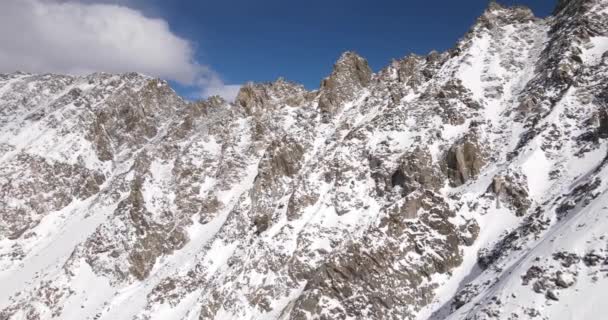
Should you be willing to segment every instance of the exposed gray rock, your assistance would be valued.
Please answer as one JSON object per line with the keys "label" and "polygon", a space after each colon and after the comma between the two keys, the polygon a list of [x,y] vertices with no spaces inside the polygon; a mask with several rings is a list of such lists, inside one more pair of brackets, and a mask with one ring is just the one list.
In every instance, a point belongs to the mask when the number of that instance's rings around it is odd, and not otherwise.
{"label": "exposed gray rock", "polygon": [[372,79],[372,72],[366,60],[353,52],[345,52],[336,63],[330,76],[324,79],[321,84],[320,93],[318,100],[318,107],[325,122],[344,105],[343,104],[355,98],[356,93],[369,85]]}
{"label": "exposed gray rock", "polygon": [[476,138],[472,137],[468,137],[454,144],[448,151],[446,155],[446,171],[451,184],[454,186],[459,186],[476,177],[480,172],[485,163],[485,156]]}
{"label": "exposed gray rock", "polygon": [[[12,74],[0,76],[0,318],[146,319],[167,315],[191,319],[417,319],[432,314],[432,319],[525,319],[557,314],[570,291],[604,286],[608,244],[605,237],[606,141],[608,137],[606,54],[595,54],[593,45],[608,35],[606,0],[560,1],[556,15],[539,20],[528,9],[492,4],[451,51],[403,57],[374,74],[363,57],[345,52],[316,92],[281,79],[271,83],[244,85],[233,104],[217,97],[195,102],[183,101],[165,82],[136,74],[75,76]],[[596,290],[588,299],[606,300],[602,290]],[[451,297],[451,289],[460,284],[460,291]]]}
{"label": "exposed gray rock", "polygon": [[498,175],[494,177],[491,184],[486,192],[487,194],[492,193],[496,198],[496,203],[497,207],[504,205],[512,207],[518,216],[523,216],[532,205],[527,188],[527,179],[519,173],[515,172],[508,172],[504,175]]}

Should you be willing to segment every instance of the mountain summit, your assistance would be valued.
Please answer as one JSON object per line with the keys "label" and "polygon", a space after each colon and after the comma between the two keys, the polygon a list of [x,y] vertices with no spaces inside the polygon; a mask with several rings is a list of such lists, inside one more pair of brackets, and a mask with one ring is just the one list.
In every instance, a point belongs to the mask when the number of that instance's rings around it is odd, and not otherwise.
{"label": "mountain summit", "polygon": [[317,91],[284,80],[243,86],[233,104],[216,97],[200,102],[185,102],[163,81],[138,74],[94,74],[82,77],[17,73],[0,75],[0,319],[461,319],[597,319],[608,313],[608,183],[608,0],[561,0],[552,17],[536,18],[529,9],[492,3],[467,34],[448,52],[406,56],[374,74],[364,59],[351,51],[343,54]]}

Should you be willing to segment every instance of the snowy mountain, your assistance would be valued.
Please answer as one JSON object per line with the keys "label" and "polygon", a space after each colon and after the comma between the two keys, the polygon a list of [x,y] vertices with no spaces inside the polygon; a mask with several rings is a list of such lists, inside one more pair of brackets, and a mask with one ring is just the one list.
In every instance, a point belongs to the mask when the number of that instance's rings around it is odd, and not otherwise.
{"label": "snowy mountain", "polygon": [[83,77],[14,73],[0,76],[0,319],[517,319],[600,319],[608,312],[608,118],[608,0],[560,0],[552,17],[536,18],[529,9],[491,4],[463,39],[448,52],[406,56],[374,74],[363,58],[350,51],[342,55],[316,92],[280,79],[273,83],[244,85],[233,104],[215,97],[199,102],[185,102],[163,81],[136,74],[94,74]]}

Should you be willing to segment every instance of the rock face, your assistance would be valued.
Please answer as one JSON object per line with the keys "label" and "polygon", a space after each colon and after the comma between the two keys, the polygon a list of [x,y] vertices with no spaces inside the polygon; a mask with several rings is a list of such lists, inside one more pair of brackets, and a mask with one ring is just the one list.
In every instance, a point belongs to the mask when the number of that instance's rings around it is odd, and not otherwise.
{"label": "rock face", "polygon": [[446,161],[448,178],[453,186],[459,186],[479,175],[480,171],[484,164],[484,157],[481,150],[476,141],[469,139],[465,139],[457,142],[449,149],[445,161]]}
{"label": "rock face", "polygon": [[359,92],[370,84],[372,77],[372,71],[368,65],[367,61],[353,52],[345,52],[334,65],[334,69],[331,75],[322,81],[320,92],[318,99],[318,107],[325,121],[329,121],[329,117],[337,112],[348,102],[354,99]]}
{"label": "rock face", "polygon": [[509,172],[504,175],[498,175],[493,178],[492,183],[488,189],[487,194],[491,194],[496,197],[496,204],[499,209],[502,203],[512,207],[518,216],[524,216],[532,204],[529,195],[526,178],[516,172]]}
{"label": "rock face", "polygon": [[317,91],[280,79],[272,83],[244,85],[233,104],[216,97],[196,102],[183,101],[165,82],[137,74],[94,74],[83,77],[14,73],[0,76],[0,319],[565,319],[579,310],[590,320],[606,315],[608,247],[607,182],[608,124],[608,0],[560,0],[553,16],[541,19],[524,7],[505,7],[493,2],[453,50],[397,59],[375,74],[364,59],[351,51],[342,55]]}

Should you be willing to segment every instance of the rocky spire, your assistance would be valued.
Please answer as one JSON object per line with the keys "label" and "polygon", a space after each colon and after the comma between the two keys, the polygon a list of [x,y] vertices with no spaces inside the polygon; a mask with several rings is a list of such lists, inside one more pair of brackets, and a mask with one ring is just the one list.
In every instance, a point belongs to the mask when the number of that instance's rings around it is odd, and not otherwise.
{"label": "rocky spire", "polygon": [[235,99],[235,104],[240,107],[244,108],[247,113],[251,113],[258,109],[262,107],[265,101],[269,99],[268,93],[263,85],[251,83],[247,83],[247,84],[241,87]]}
{"label": "rocky spire", "polygon": [[371,81],[372,76],[372,72],[366,60],[351,50],[342,54],[336,63],[330,76],[324,79],[321,84],[321,94],[319,100],[319,108],[323,113],[325,117],[336,112],[344,102],[353,99],[356,92],[363,88],[368,86]]}
{"label": "rocky spire", "polygon": [[514,23],[523,23],[537,19],[532,11],[532,10],[524,6],[516,6],[508,7],[500,4],[495,0],[489,2],[488,6],[482,15],[477,21],[477,25],[490,29],[504,25]]}
{"label": "rocky spire", "polygon": [[282,77],[275,81],[268,83],[249,83],[243,86],[239,91],[235,100],[235,105],[242,107],[249,114],[254,114],[262,112],[264,110],[272,109],[274,105],[288,104],[294,106],[299,106],[303,101],[308,92],[302,85],[286,81]]}
{"label": "rocky spire", "polygon": [[506,9],[496,1],[495,0],[491,0],[490,2],[489,0],[488,6],[486,10],[487,11],[493,11]]}

